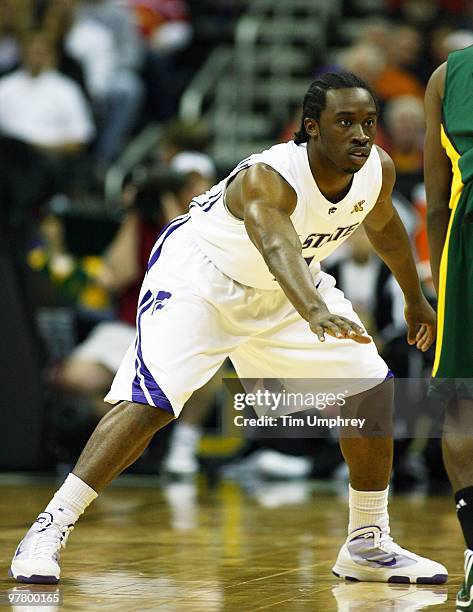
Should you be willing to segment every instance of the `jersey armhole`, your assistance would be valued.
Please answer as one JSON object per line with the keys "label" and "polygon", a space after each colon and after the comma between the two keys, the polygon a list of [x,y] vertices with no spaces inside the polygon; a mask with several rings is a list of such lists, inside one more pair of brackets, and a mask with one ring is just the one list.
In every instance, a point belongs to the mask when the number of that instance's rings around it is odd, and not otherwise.
{"label": "jersey armhole", "polygon": [[248,168],[259,163],[264,164],[272,168],[284,181],[294,191],[296,198],[296,204],[293,211],[290,216],[291,220],[296,211],[298,207],[300,199],[298,194],[295,188],[285,176],[273,164],[269,163],[265,160],[257,160],[245,167],[240,169],[236,172],[234,174],[230,174],[227,178],[223,189],[222,198],[223,207],[227,214],[234,220],[243,224],[244,224],[244,220],[237,217],[230,211],[226,203],[226,194],[228,185],[234,180],[239,173]]}

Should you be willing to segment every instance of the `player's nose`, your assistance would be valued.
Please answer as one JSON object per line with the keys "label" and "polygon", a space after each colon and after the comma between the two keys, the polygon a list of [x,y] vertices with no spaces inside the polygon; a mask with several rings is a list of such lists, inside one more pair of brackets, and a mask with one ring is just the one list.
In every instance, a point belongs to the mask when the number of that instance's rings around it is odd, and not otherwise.
{"label": "player's nose", "polygon": [[354,126],[354,130],[352,134],[352,140],[358,144],[364,145],[368,143],[370,139],[368,135],[363,131],[363,127],[360,125],[356,125],[358,126]]}

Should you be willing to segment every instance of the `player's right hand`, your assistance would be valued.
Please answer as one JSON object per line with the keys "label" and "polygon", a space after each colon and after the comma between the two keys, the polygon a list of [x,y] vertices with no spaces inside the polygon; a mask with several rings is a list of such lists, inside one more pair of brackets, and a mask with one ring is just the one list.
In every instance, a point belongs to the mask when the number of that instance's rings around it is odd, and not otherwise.
{"label": "player's right hand", "polygon": [[333,314],[325,309],[311,315],[309,321],[310,328],[313,333],[317,335],[319,341],[325,342],[325,333],[337,339],[350,339],[362,344],[367,344],[371,342],[371,338],[367,336],[365,330],[360,326],[344,317]]}

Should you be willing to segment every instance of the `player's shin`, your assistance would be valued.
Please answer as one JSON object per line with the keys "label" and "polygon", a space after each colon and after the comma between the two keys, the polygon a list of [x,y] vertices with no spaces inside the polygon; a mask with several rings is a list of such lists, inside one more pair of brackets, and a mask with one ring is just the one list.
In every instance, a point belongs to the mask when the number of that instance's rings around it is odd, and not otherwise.
{"label": "player's shin", "polygon": [[153,407],[123,401],[103,417],[83,451],[76,466],[44,510],[37,518],[18,546],[11,564],[10,573],[19,582],[42,583],[57,583],[60,576],[59,557],[60,549],[64,547],[77,519],[97,496],[98,492],[116,476],[139,457],[155,433],[174,418],[170,413]]}

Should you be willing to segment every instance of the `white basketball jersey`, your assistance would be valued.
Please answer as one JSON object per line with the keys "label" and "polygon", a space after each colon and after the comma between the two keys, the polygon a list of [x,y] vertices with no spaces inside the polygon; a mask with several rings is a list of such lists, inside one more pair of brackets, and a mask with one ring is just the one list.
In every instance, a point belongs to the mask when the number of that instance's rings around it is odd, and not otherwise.
{"label": "white basketball jersey", "polygon": [[306,144],[297,145],[291,141],[252,155],[238,164],[231,174],[204,194],[193,199],[190,205],[190,228],[199,246],[218,269],[241,284],[262,289],[275,289],[279,287],[260,253],[250,240],[243,221],[234,217],[225,206],[225,190],[228,181],[240,171],[258,163],[264,163],[272,167],[292,186],[297,196],[297,204],[290,218],[302,243],[302,253],[315,277],[320,269],[320,262],[330,254],[347,239],[360,224],[376,203],[382,184],[382,166],[377,149],[374,145],[364,167],[354,174],[350,190],[342,200],[334,204],[325,198],[320,191],[310,169]]}

